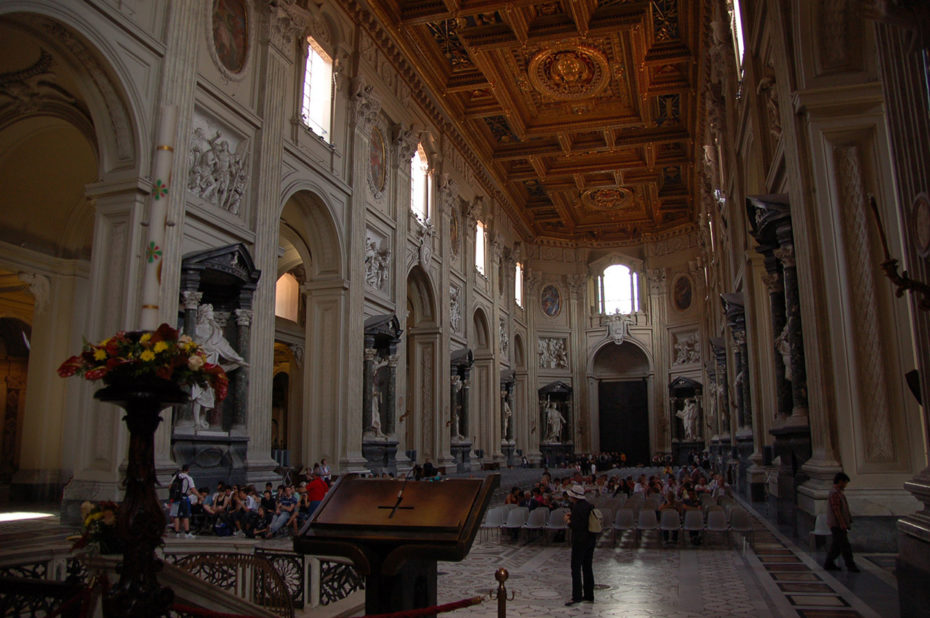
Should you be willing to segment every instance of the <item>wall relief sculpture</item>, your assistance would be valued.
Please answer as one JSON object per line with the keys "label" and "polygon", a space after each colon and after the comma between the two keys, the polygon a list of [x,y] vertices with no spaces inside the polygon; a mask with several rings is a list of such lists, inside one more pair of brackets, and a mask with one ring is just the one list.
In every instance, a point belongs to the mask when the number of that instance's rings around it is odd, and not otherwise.
{"label": "wall relief sculpture", "polygon": [[540,368],[563,369],[568,367],[566,340],[565,338],[538,338],[538,356]]}
{"label": "wall relief sculpture", "polygon": [[227,139],[221,130],[212,130],[204,126],[198,126],[194,129],[190,144],[188,181],[187,185],[188,191],[215,206],[238,216],[247,184],[248,150],[249,140],[241,140],[237,142],[234,138]]}
{"label": "wall relief sculpture", "polygon": [[460,289],[453,285],[450,288],[450,324],[452,331],[458,333],[460,331],[462,320],[462,310],[460,300]]}
{"label": "wall relief sculpture", "polygon": [[509,351],[509,338],[506,326],[506,318],[503,316],[499,316],[499,329],[500,351],[506,357]]}
{"label": "wall relief sculpture", "polygon": [[390,266],[391,250],[388,248],[381,248],[382,241],[369,234],[366,239],[366,253],[365,257],[366,277],[366,282],[368,286],[378,290],[383,290],[388,286],[390,275]]}
{"label": "wall relief sculpture", "polygon": [[696,333],[692,332],[686,334],[682,334],[675,336],[673,365],[680,365],[700,362],[700,345],[698,337]]}

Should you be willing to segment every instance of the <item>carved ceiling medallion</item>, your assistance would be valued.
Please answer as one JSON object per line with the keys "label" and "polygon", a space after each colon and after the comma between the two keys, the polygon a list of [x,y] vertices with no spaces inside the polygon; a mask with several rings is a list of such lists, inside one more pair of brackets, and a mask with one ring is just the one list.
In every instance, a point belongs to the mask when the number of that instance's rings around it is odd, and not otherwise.
{"label": "carved ceiling medallion", "polygon": [[553,49],[543,50],[536,54],[529,63],[528,76],[531,83],[539,92],[558,100],[570,100],[596,96],[607,86],[610,76],[607,59],[603,53],[591,47],[578,46],[570,49]]}
{"label": "carved ceiling medallion", "polygon": [[582,194],[582,202],[589,208],[600,211],[613,211],[622,209],[633,205],[633,195],[632,191],[626,188],[608,188],[606,189],[592,189],[587,191]]}

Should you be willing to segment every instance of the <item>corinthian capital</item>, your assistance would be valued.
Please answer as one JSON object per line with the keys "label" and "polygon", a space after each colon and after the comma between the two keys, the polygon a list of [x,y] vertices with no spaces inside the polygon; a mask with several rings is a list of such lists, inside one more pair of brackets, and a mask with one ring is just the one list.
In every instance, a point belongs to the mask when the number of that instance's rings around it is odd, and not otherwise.
{"label": "corinthian capital", "polygon": [[357,128],[363,132],[367,132],[376,120],[381,108],[381,103],[375,97],[373,93],[373,85],[369,84],[361,77],[357,77],[352,81],[350,100],[353,107],[354,116]]}

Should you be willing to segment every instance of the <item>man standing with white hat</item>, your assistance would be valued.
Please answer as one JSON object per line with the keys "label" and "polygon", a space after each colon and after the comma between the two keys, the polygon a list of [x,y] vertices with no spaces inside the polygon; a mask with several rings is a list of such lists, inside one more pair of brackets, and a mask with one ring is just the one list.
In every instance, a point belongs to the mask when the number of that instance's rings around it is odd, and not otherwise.
{"label": "man standing with white hat", "polygon": [[589,531],[589,518],[594,506],[585,500],[584,488],[578,484],[574,484],[566,493],[572,504],[571,511],[565,517],[571,532],[571,556],[572,598],[564,605],[572,606],[583,601],[593,603],[594,595],[593,555],[597,540],[597,534]]}

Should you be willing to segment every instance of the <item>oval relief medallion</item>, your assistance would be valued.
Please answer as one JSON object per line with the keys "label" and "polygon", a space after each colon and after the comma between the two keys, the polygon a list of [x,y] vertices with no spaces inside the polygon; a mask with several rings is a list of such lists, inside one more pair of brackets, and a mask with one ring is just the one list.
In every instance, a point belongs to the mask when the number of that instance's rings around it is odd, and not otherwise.
{"label": "oval relief medallion", "polygon": [[224,68],[233,73],[239,73],[244,67],[248,50],[248,12],[243,0],[214,0],[213,6],[212,23],[214,49],[217,58]]}

